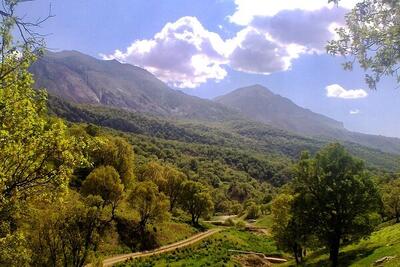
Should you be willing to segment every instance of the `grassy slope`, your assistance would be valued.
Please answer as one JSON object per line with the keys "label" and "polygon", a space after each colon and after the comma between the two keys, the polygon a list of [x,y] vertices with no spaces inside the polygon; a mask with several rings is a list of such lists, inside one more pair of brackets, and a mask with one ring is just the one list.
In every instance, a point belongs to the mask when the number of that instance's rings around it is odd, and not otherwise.
{"label": "grassy slope", "polygon": [[256,223],[254,223],[255,226],[260,227],[266,228],[269,229],[272,227],[272,216],[270,215],[265,215],[263,216],[262,216],[258,219],[257,219]]}
{"label": "grassy slope", "polygon": [[[395,256],[395,258],[378,266],[393,267],[400,266],[400,224],[385,227],[373,233],[369,239],[363,240],[356,244],[349,245],[341,249],[340,258],[341,266],[350,266],[359,267],[374,266],[375,261],[387,256]],[[329,266],[328,261],[328,254],[319,255],[317,252],[309,256],[306,266]]]}
{"label": "grassy slope", "polygon": [[236,264],[233,258],[234,253],[228,251],[231,249],[251,251],[264,253],[267,254],[276,254],[278,251],[272,240],[263,236],[258,235],[247,232],[234,229],[227,229],[202,242],[191,247],[186,248],[173,252],[142,260],[133,261],[119,265],[129,267],[160,266],[240,266]]}

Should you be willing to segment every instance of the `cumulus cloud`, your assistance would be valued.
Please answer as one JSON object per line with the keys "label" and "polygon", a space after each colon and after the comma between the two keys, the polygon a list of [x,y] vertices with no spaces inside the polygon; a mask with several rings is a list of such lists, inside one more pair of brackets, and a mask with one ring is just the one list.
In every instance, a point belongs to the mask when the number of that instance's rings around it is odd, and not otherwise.
{"label": "cumulus cloud", "polygon": [[326,96],[329,97],[334,98],[353,99],[364,98],[368,96],[368,94],[365,90],[361,89],[347,90],[341,86],[337,84],[333,84],[326,87]]}
{"label": "cumulus cloud", "polygon": [[356,115],[360,113],[360,110],[358,109],[352,109],[354,110],[350,110],[349,113],[351,115]]}
{"label": "cumulus cloud", "polygon": [[120,61],[140,66],[148,70],[164,81],[173,86],[183,88],[191,88],[196,87],[210,79],[217,80],[222,80],[227,74],[226,70],[221,66],[226,63],[226,58],[224,55],[225,43],[218,34],[207,31],[195,17],[183,17],[173,23],[167,23],[162,30],[149,40],[138,40],[133,43],[124,51],[117,50],[111,55],[104,56],[104,59],[116,59]]}
{"label": "cumulus cloud", "polygon": [[294,50],[282,45],[266,34],[261,32],[254,28],[248,27],[238,33],[236,37],[227,41],[228,51],[231,51],[228,57],[230,66],[237,70],[252,73],[266,74],[267,75],[279,71],[284,71],[290,68],[292,59],[296,58],[299,54]]}
{"label": "cumulus cloud", "polygon": [[[225,78],[227,74],[227,66],[239,71],[267,75],[272,73],[291,69],[293,60],[306,53],[323,52],[326,41],[334,38],[334,28],[343,24],[346,8],[351,8],[357,0],[341,0],[342,9],[327,4],[327,0],[235,0],[236,12],[228,19],[233,23],[243,26],[232,39],[224,40],[217,33],[208,31],[195,17],[184,17],[174,22],[168,23],[151,39],[137,40],[124,50],[116,50],[110,55],[105,55],[103,59],[115,59],[145,68],[162,80],[172,86],[182,88],[194,88],[210,80],[219,81]],[[346,91],[340,95],[334,97],[351,98],[354,90]],[[225,30],[224,25],[218,25],[220,29]]]}
{"label": "cumulus cloud", "polygon": [[304,50],[320,52],[324,51],[327,41],[334,38],[334,28],[344,23],[344,16],[347,11],[345,9],[341,8],[330,9],[325,7],[314,11],[309,11],[297,9],[295,10],[285,10],[278,13],[274,16],[256,16],[251,23],[252,26],[271,35],[274,38],[281,43],[286,44],[296,44],[304,47]]}
{"label": "cumulus cloud", "polygon": [[[328,4],[328,1],[324,0],[279,0],[281,1],[273,0],[235,0],[236,10],[233,15],[229,16],[229,20],[234,23],[240,25],[244,26],[249,25],[253,18],[259,16],[270,17],[274,16],[280,12],[284,10],[294,10],[315,11],[326,7],[331,9],[334,8],[334,4]],[[344,0],[339,2],[339,6],[347,9],[351,9],[360,0]]]}

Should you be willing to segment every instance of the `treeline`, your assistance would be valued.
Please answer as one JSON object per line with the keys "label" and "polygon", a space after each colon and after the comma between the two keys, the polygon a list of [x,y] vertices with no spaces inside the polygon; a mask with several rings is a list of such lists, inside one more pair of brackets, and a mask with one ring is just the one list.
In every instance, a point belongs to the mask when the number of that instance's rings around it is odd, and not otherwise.
{"label": "treeline", "polygon": [[[234,149],[267,156],[269,161],[288,161],[298,159],[302,151],[307,150],[314,153],[332,141],[318,138],[308,138],[282,131],[261,123],[238,120],[215,123],[195,121],[187,122],[141,114],[107,107],[80,105],[73,104],[52,96],[48,105],[53,113],[72,122],[84,122],[107,127],[134,134],[154,137],[160,139],[178,141],[182,143],[215,146]],[[388,171],[397,171],[397,167],[400,161],[400,157],[396,156],[349,142],[343,142],[347,149],[353,154],[364,160],[368,169],[384,169]]]}

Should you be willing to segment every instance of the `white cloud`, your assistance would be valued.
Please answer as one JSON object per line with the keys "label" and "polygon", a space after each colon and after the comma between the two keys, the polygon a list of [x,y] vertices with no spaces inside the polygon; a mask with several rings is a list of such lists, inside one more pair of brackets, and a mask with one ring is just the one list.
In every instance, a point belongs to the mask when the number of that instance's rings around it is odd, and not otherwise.
{"label": "white cloud", "polygon": [[326,96],[329,97],[334,98],[353,99],[364,98],[368,96],[368,94],[365,90],[361,89],[347,90],[345,89],[341,86],[337,84],[333,84],[326,87]]}
{"label": "white cloud", "polygon": [[[235,0],[236,8],[235,13],[231,16],[229,16],[229,20],[234,23],[239,25],[246,26],[252,21],[254,17],[259,16],[274,16],[281,11],[286,10],[295,10],[297,9],[307,11],[315,11],[325,7],[331,8],[335,8],[334,4],[328,4],[327,0],[259,0]],[[339,6],[347,9],[351,9],[360,0],[341,0]]]}
{"label": "white cloud", "polygon": [[[196,17],[183,17],[176,21],[165,25],[161,31],[155,34],[153,38],[145,40],[137,40],[124,50],[116,50],[110,55],[103,56],[104,59],[114,59],[142,67],[146,69],[168,84],[179,88],[194,88],[210,80],[219,81],[224,79],[227,75],[226,67],[229,66],[236,70],[244,72],[268,75],[274,72],[290,70],[293,60],[307,53],[323,53],[326,42],[335,37],[333,28],[344,24],[345,8],[337,8],[332,4],[328,4],[326,0],[234,0],[237,7],[236,12],[229,18],[231,22],[243,26],[232,39],[224,40],[217,33],[208,31],[203,26]],[[339,95],[329,97],[353,98],[364,97],[362,90],[339,91]],[[341,5],[346,8],[352,7],[357,0],[341,0]],[[225,30],[224,25],[218,25],[220,30]]]}
{"label": "white cloud", "polygon": [[350,110],[349,113],[351,115],[356,115],[360,113],[360,110],[358,109],[352,109],[354,110]]}
{"label": "white cloud", "polygon": [[285,46],[276,41],[269,35],[251,27],[248,27],[238,33],[234,38],[227,41],[227,46],[229,65],[236,70],[251,73],[265,74],[266,75],[279,71],[284,71],[290,69],[292,60],[297,57],[302,52],[296,46]]}
{"label": "white cloud", "polygon": [[173,86],[183,88],[192,88],[196,87],[210,79],[218,81],[224,79],[227,74],[226,70],[221,66],[227,63],[224,55],[225,47],[225,43],[218,34],[207,31],[195,17],[183,17],[173,23],[167,23],[162,30],[149,40],[138,40],[133,43],[124,51],[117,50],[111,55],[104,56],[104,59],[115,59],[145,68],[162,80]]}
{"label": "white cloud", "polygon": [[325,47],[328,41],[336,37],[332,29],[344,24],[344,17],[347,11],[341,8],[330,9],[325,7],[314,11],[307,11],[298,9],[294,10],[285,10],[280,12],[273,16],[255,16],[250,25],[270,35],[282,44],[296,44],[303,47],[308,52],[325,52]]}

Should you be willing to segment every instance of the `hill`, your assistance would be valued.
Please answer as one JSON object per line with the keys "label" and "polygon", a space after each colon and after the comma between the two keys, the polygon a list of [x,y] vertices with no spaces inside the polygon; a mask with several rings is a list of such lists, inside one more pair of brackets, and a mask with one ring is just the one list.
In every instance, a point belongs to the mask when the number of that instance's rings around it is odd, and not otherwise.
{"label": "hill", "polygon": [[[291,161],[296,160],[304,149],[314,153],[329,142],[323,139],[306,137],[280,130],[265,124],[243,120],[235,120],[224,122],[204,122],[181,120],[151,116],[118,109],[101,106],[79,105],[57,98],[51,97],[50,102],[50,107],[53,113],[70,121],[89,123],[114,129],[128,134],[134,141],[135,146],[140,146],[143,153],[148,149],[159,151],[173,149],[175,157],[189,158],[194,157],[211,162],[215,159],[221,160],[230,167],[243,172],[258,180],[265,180],[277,184],[281,184],[289,178],[287,174]],[[353,154],[365,160],[369,168],[376,169],[383,169],[389,171],[397,171],[400,158],[391,154],[350,142],[342,142]],[[158,156],[161,160],[170,160],[169,156],[161,152]],[[153,144],[151,148],[145,146],[149,142]]]}
{"label": "hill", "polygon": [[[75,51],[65,51],[57,53],[47,52],[46,55],[33,64],[30,69],[34,76],[37,88],[46,88],[50,94],[74,103],[95,106],[117,108],[132,112],[164,118],[195,121],[233,125],[237,122],[251,124],[255,121],[262,122],[257,124],[260,129],[266,128],[263,124],[271,125],[268,129],[272,129],[282,135],[300,136],[316,137],[326,143],[338,140],[363,145],[389,153],[400,154],[400,139],[354,133],[346,130],[342,123],[298,106],[288,99],[275,94],[263,87],[258,85],[236,90],[213,101],[191,96],[179,91],[170,88],[146,70],[127,64],[123,64],[113,60],[109,61],[97,59]],[[237,128],[231,127],[230,131],[237,132]],[[283,144],[276,143],[275,147]]]}
{"label": "hill", "polygon": [[352,142],[391,153],[400,154],[400,139],[371,135],[348,131],[344,128],[343,123],[339,122],[327,117],[298,106],[290,100],[272,92],[259,84],[235,90],[225,95],[216,98],[215,101],[236,110],[244,115],[249,119],[259,121],[284,130],[302,135],[313,137],[318,137],[332,141],[339,140]]}
{"label": "hill", "polygon": [[146,70],[127,64],[122,64],[115,60],[107,61],[94,58],[75,51],[65,51],[56,53],[48,52],[31,66],[30,70],[34,75],[37,88],[46,88],[52,94],[77,103],[103,105],[162,116],[168,116],[180,118],[195,119],[220,120],[236,118],[241,116],[232,110],[212,101],[191,96],[170,88]]}

